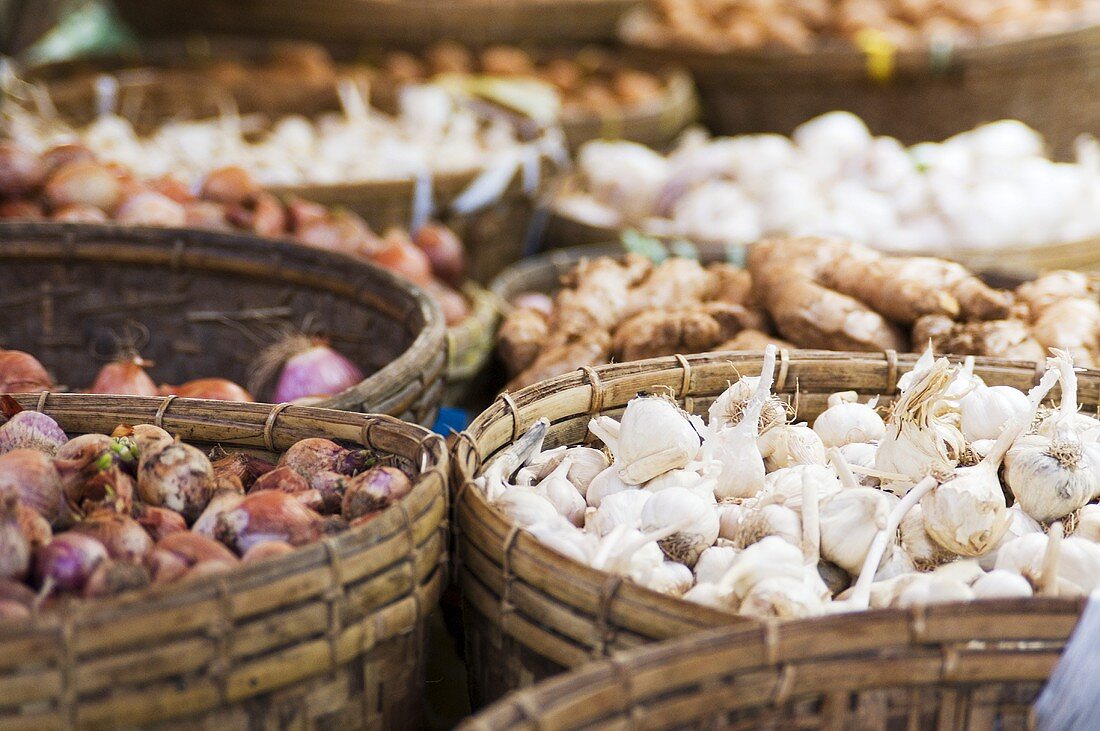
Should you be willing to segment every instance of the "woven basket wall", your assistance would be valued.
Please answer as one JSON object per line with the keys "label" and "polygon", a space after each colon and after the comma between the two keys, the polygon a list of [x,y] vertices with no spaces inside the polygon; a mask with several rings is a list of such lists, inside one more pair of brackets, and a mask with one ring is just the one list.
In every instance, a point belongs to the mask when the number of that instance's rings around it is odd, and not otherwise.
{"label": "woven basket wall", "polygon": [[779,731],[789,729],[911,729],[1018,731],[1035,728],[1030,706],[1049,675],[1083,607],[1083,601],[1040,598],[1028,600],[991,600],[965,605],[942,605],[908,610],[887,610],[748,627],[719,629],[621,654],[511,695],[462,723],[462,731],[613,729],[723,729]]}
{"label": "woven basket wall", "polygon": [[[330,408],[387,413],[416,423],[431,424],[443,396],[446,353],[443,322],[437,306],[422,291],[376,266],[281,241],[203,231],[72,224],[0,223],[0,347],[29,351],[39,358],[60,385],[88,387],[121,338],[136,329],[149,332],[140,354],[155,363],[158,382],[179,383],[196,377],[221,376],[246,384],[258,352],[281,327],[309,325],[370,375],[364,382],[321,403]],[[256,398],[269,398],[262,390]]]}
{"label": "woven basket wall", "polygon": [[850,46],[803,54],[779,51],[709,54],[682,48],[636,47],[637,58],[670,61],[687,66],[695,77],[703,103],[704,119],[714,133],[777,132],[786,134],[810,118],[841,108],[858,114],[876,134],[892,135],[909,144],[946,138],[981,123],[1004,118],[1018,118],[1041,132],[1059,158],[1068,156],[1079,133],[1100,131],[1100,25],[1024,40],[928,51],[906,51],[895,56],[893,75],[881,82],[868,73],[868,58]]}
{"label": "woven basket wall", "polygon": [[34,394],[18,397],[23,406],[49,413],[68,433],[109,432],[119,423],[153,423],[202,448],[217,444],[273,456],[305,437],[325,437],[363,445],[387,454],[415,475],[413,492],[369,524],[303,547],[281,558],[239,567],[228,573],[102,601],[73,600],[24,622],[0,625],[0,727],[9,729],[124,728],[310,729],[411,727],[420,714],[426,616],[437,601],[446,580],[447,456],[440,437],[390,417],[309,408],[154,398]]}
{"label": "woven basket wall", "polygon": [[[670,393],[690,412],[702,414],[737,375],[757,375],[763,362],[761,353],[721,353],[661,358],[585,369],[502,396],[460,435],[453,451],[458,577],[463,592],[472,693],[477,702],[491,701],[514,689],[612,652],[722,624],[748,624],[750,620],[646,590],[620,577],[592,569],[556,553],[516,527],[471,484],[484,463],[543,416],[551,421],[544,448],[583,443],[590,418],[601,413],[618,417],[626,403],[640,391]],[[825,406],[829,393],[852,390],[866,397],[880,395],[887,404],[896,393],[897,378],[912,367],[916,356],[783,350],[776,367],[775,392],[792,400],[797,391],[797,419],[812,420]],[[975,372],[989,384],[1029,389],[1043,371],[1041,365],[978,358]],[[1081,373],[1079,396],[1086,412],[1100,405],[1100,372]]]}
{"label": "woven basket wall", "polygon": [[619,18],[640,0],[327,0],[311,3],[307,8],[292,0],[163,0],[154,4],[141,0],[116,0],[115,4],[125,20],[145,35],[174,35],[184,32],[211,32],[273,37],[291,37],[332,42],[389,41],[426,44],[445,39],[477,44],[553,40],[557,42],[614,41]]}

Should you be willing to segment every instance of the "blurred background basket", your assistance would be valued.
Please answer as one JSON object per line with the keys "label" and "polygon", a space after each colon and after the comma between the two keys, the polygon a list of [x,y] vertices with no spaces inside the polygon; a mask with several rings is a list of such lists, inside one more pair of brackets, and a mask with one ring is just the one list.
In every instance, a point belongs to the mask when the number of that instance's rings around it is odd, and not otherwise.
{"label": "blurred background basket", "polygon": [[963,605],[941,605],[909,610],[887,610],[795,621],[777,625],[725,628],[622,653],[509,696],[459,725],[463,731],[518,730],[562,731],[588,728],[713,729],[1034,729],[1031,705],[1049,676],[1082,610],[1084,600],[1042,599],[992,600]]}
{"label": "blurred background basket", "polygon": [[[619,417],[626,403],[640,391],[670,393],[688,412],[702,414],[737,375],[756,375],[762,366],[761,352],[677,356],[596,367],[546,381],[499,398],[460,435],[453,452],[458,577],[463,596],[469,670],[474,704],[492,701],[507,692],[612,652],[722,624],[754,621],[645,589],[621,577],[594,569],[561,555],[514,526],[473,484],[483,465],[543,416],[551,421],[544,448],[585,443],[589,419],[600,414]],[[886,353],[834,353],[780,350],[774,393],[791,401],[797,393],[797,419],[810,421],[826,407],[826,399],[834,392],[852,390],[865,397],[881,396],[880,404],[892,401],[899,376],[912,368],[917,356]],[[1026,391],[1042,371],[1036,364],[978,358],[975,370],[989,385],[1009,385]],[[1081,373],[1079,397],[1086,408],[1095,410],[1100,402],[1100,372]]]}
{"label": "blurred background basket", "polygon": [[762,132],[790,133],[796,126],[820,114],[839,109],[850,111],[861,117],[875,134],[893,136],[908,144],[943,139],[982,123],[1005,118],[1019,119],[1043,134],[1056,157],[1067,158],[1078,134],[1100,130],[1100,25],[1013,41],[898,52],[892,59],[892,73],[880,81],[870,73],[868,55],[847,44],[807,53],[777,51],[708,53],[681,47],[634,46],[637,59],[672,61],[691,69],[703,101],[704,120],[717,135]]}
{"label": "blurred background basket", "polygon": [[367,446],[410,472],[415,486],[409,495],[368,524],[300,548],[283,557],[238,567],[231,572],[100,601],[70,601],[54,611],[42,611],[27,622],[7,622],[0,626],[0,726],[7,728],[220,728],[401,728],[416,725],[421,708],[426,617],[436,603],[446,580],[447,455],[441,437],[389,417],[308,408],[157,398],[34,394],[18,397],[25,408],[44,411],[69,433],[109,432],[119,424],[155,423],[199,447],[236,447],[271,458],[302,438],[321,437]]}
{"label": "blurred background basket", "polygon": [[220,376],[245,384],[260,350],[284,328],[310,328],[370,375],[361,384],[320,402],[324,407],[389,414],[430,426],[443,396],[446,358],[443,321],[437,306],[420,289],[373,265],[281,241],[205,231],[43,223],[0,223],[0,347],[24,350],[38,357],[60,384],[87,386],[126,330],[136,328],[149,336],[139,352],[157,364],[155,375],[164,382],[179,383],[198,377]]}

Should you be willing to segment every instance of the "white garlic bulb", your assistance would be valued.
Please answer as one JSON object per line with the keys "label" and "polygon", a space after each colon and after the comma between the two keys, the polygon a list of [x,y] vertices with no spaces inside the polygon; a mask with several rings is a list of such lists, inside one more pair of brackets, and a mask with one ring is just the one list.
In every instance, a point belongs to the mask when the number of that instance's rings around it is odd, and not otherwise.
{"label": "white garlic bulb", "polygon": [[786,506],[796,511],[801,509],[804,480],[809,480],[816,490],[819,501],[823,500],[842,489],[840,479],[832,469],[826,466],[814,464],[815,465],[797,465],[777,470],[767,475],[760,499],[770,501],[779,501]]}
{"label": "white garlic bulb", "polygon": [[1100,505],[1090,504],[1082,508],[1078,516],[1076,527],[1074,535],[1093,542],[1100,542]]}
{"label": "white garlic bulb", "polygon": [[640,485],[670,470],[684,467],[694,459],[700,448],[700,437],[684,413],[668,399],[651,396],[638,396],[628,402],[621,421],[617,456],[621,460],[619,476],[627,484]]}
{"label": "white garlic bulb", "polygon": [[735,541],[739,546],[744,547],[758,542],[768,536],[778,537],[794,546],[802,548],[802,526],[799,514],[783,505],[776,503],[768,503],[744,510],[741,515],[737,537]]}
{"label": "white garlic bulb", "polygon": [[556,551],[576,561],[587,564],[592,560],[598,546],[598,541],[595,537],[580,530],[565,518],[559,515],[554,519],[536,523],[526,528],[539,542]]}
{"label": "white garlic bulb", "polygon": [[617,464],[612,464],[596,476],[589,485],[586,496],[586,502],[590,507],[599,508],[603,499],[610,495],[627,490],[636,489],[636,487],[623,482],[619,475],[619,469]]}
{"label": "white garlic bulb", "polygon": [[1032,587],[1026,579],[1014,572],[1003,570],[995,570],[986,573],[970,586],[976,598],[983,599],[1021,597],[1028,597],[1033,595]]}
{"label": "white garlic bulb", "polygon": [[673,487],[681,487],[687,489],[699,497],[712,504],[717,502],[714,491],[714,481],[706,478],[696,472],[686,469],[674,469],[650,480],[642,486],[647,492],[654,493]]}
{"label": "white garlic bulb", "polygon": [[723,502],[718,505],[717,510],[719,518],[719,532],[720,538],[736,541],[740,527],[741,520],[745,509],[741,504],[730,502]]}
{"label": "white garlic bulb", "polygon": [[1048,522],[1062,518],[1088,503],[1100,489],[1100,460],[1094,462],[1093,451],[1087,448],[1071,430],[1063,429],[1052,439],[1034,435],[1026,435],[1017,439],[1005,458],[1005,481],[1022,509],[1038,521]]}
{"label": "white garlic bulb", "polygon": [[893,405],[887,423],[886,434],[879,443],[876,455],[875,468],[881,472],[902,475],[914,482],[924,476],[931,465],[955,464],[954,455],[961,454],[965,448],[965,439],[953,422],[953,404],[947,393],[957,373],[947,360],[942,358],[934,361],[926,367],[921,366],[923,355],[907,385]]}
{"label": "white garlic bulb", "polygon": [[666,560],[660,564],[647,570],[635,571],[630,574],[631,579],[641,586],[672,596],[681,596],[693,585],[692,571],[682,564]]}
{"label": "white garlic bulb", "polygon": [[992,548],[978,558],[979,563],[984,570],[989,571],[993,570],[999,550],[1005,544],[1019,537],[1030,534],[1039,534],[1044,533],[1043,527],[1016,504],[1008,509],[1009,517],[1009,527],[999,542]]}
{"label": "white garlic bulb", "polygon": [[[1071,536],[1061,541],[1056,562],[1057,594],[1079,596],[1093,591],[1100,583],[1100,546],[1083,538]],[[1036,587],[1043,581],[1042,571],[1049,539],[1048,534],[1027,534],[1005,544],[998,552],[995,568],[1017,573],[1028,579]]]}
{"label": "white garlic bulb", "polygon": [[711,546],[704,550],[700,556],[694,568],[694,575],[697,583],[710,583],[717,584],[725,574],[729,571],[740,552],[737,548],[729,546]]}
{"label": "white garlic bulb", "polygon": [[643,507],[641,516],[642,530],[648,532],[678,524],[679,531],[657,542],[671,560],[693,567],[704,549],[713,545],[719,534],[719,522],[715,507],[683,488],[673,487],[651,495]]}
{"label": "white garlic bulb", "polygon": [[813,431],[817,433],[825,447],[840,447],[853,443],[865,443],[879,440],[885,436],[885,423],[871,405],[858,403],[856,392],[843,392],[830,395],[828,402],[828,408],[818,416],[813,425]]}
{"label": "white garlic bulb", "polygon": [[889,557],[882,562],[874,576],[874,581],[883,581],[914,572],[916,568],[913,561],[907,554],[903,548],[895,547]]}
{"label": "white garlic bulb", "polygon": [[[727,388],[712,404],[708,412],[708,427],[712,429],[733,427],[743,422],[744,412],[752,395],[760,390],[760,377],[742,377]],[[785,424],[787,420],[787,407],[779,397],[769,396],[763,405],[758,417],[758,429],[762,433],[773,427]],[[765,369],[761,372],[770,373],[772,369]]]}
{"label": "white garlic bulb", "polygon": [[[823,557],[854,575],[859,573],[876,534],[884,526],[893,507],[899,501],[891,495],[871,488],[851,488],[837,492],[820,503],[821,552]],[[887,545],[884,559],[888,559],[893,548],[892,543]]]}
{"label": "white garlic bulb", "polygon": [[635,488],[631,488],[606,496],[602,501],[591,520],[591,528],[598,536],[605,536],[617,527],[621,525],[634,529],[640,529],[642,509],[651,496],[647,491]]}
{"label": "white garlic bulb", "polygon": [[875,469],[876,455],[878,447],[878,443],[850,443],[839,448],[840,454],[848,464],[850,468],[854,468],[855,477],[859,484],[866,487],[876,487],[881,483],[878,477],[863,472],[858,468],[869,469]]}
{"label": "white garlic bulb", "polygon": [[527,488],[515,487],[506,490],[491,503],[512,519],[519,527],[528,527],[544,521],[551,521],[561,516],[554,504],[542,496]]}
{"label": "white garlic bulb", "polygon": [[736,558],[731,568],[723,578],[719,586],[729,588],[737,598],[744,597],[758,583],[770,578],[787,577],[801,582],[804,578],[803,555],[801,550],[780,538],[772,536],[746,547]]}
{"label": "white garlic bulb", "polygon": [[995,439],[1010,420],[1022,418],[1030,411],[1030,405],[1026,396],[1022,391],[1010,386],[977,387],[959,402],[961,432],[968,441]]}
{"label": "white garlic bulb", "polygon": [[566,456],[548,476],[535,486],[534,491],[551,502],[559,513],[565,517],[573,524],[579,527],[583,525],[585,510],[587,506],[584,498],[568,478],[567,475],[572,465],[572,459]]}
{"label": "white garlic bulb", "polygon": [[898,595],[894,605],[903,608],[914,606],[924,606],[929,605],[972,601],[975,597],[974,591],[966,584],[956,580],[946,579],[936,579],[931,577],[927,580],[914,582],[905,587]]}
{"label": "white garlic bulb", "polygon": [[567,448],[563,446],[542,452],[534,457],[526,466],[534,471],[536,481],[544,480],[567,456],[572,462],[567,475],[569,480],[584,497],[586,495],[588,487],[594,478],[609,466],[609,461],[602,451],[588,447],[573,447]]}
{"label": "white garlic bulb", "polygon": [[736,607],[737,601],[732,592],[712,583],[697,583],[682,595],[683,599],[697,604],[725,611],[733,611]]}
{"label": "white garlic bulb", "polygon": [[763,433],[757,441],[759,450],[765,461],[767,472],[802,464],[826,465],[825,448],[820,437],[809,427],[804,424],[777,426]]}
{"label": "white garlic bulb", "polygon": [[901,546],[914,563],[918,569],[925,569],[936,566],[949,558],[951,554],[947,552],[932,539],[925,530],[921,505],[917,504],[910,509],[902,519],[899,526],[900,540]]}
{"label": "white garlic bulb", "polygon": [[792,619],[819,615],[824,612],[824,603],[818,594],[799,579],[781,576],[763,580],[755,584],[743,598],[738,610],[739,615],[763,618]]}

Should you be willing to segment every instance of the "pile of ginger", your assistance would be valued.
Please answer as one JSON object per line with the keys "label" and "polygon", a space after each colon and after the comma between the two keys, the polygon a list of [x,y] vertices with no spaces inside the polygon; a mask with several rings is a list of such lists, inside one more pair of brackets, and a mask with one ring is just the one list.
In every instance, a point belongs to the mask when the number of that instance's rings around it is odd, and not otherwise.
{"label": "pile of ginger", "polygon": [[992,288],[959,264],[935,258],[886,256],[863,246],[836,239],[805,237],[768,239],[751,246],[745,269],[724,262],[703,266],[693,259],[671,258],[657,265],[637,254],[583,260],[562,280],[563,287],[552,298],[530,293],[519,294],[498,333],[498,351],[510,374],[509,391],[582,367],[683,353],[763,349],[768,342],[781,347],[845,351],[922,350],[930,342],[935,352],[1040,362],[1050,346],[1068,350],[1078,365],[1089,367],[1100,363],[1100,289],[1092,278],[1079,272],[1052,271],[1011,291]]}

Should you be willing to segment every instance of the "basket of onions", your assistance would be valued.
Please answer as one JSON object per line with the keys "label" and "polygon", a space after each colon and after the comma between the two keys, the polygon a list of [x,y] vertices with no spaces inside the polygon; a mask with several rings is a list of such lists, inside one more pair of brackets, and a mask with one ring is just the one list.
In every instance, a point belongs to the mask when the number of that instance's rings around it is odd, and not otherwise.
{"label": "basket of onions", "polygon": [[1060,157],[1069,153],[1080,132],[1097,128],[1096,112],[1074,102],[1097,92],[1095,43],[1100,35],[1100,16],[1094,3],[1083,1],[1060,3],[1037,0],[975,4],[968,0],[922,3],[874,0],[859,2],[820,0],[799,3],[734,1],[718,5],[701,0],[676,0],[652,4],[623,23],[622,34],[637,56],[685,65],[696,78],[708,126],[719,133],[774,132],[786,134],[810,117],[841,108],[863,116],[873,128],[909,144],[946,137],[991,120],[1014,116],[1041,131]]}
{"label": "basket of onions", "polygon": [[282,241],[229,232],[98,224],[27,223],[0,222],[0,289],[13,295],[0,312],[0,392],[75,391],[146,396],[167,395],[275,402],[297,402],[348,410],[390,414],[414,422],[431,424],[443,396],[446,353],[443,322],[438,308],[422,290],[380,268],[342,256]]}
{"label": "basket of onions", "polygon": [[446,582],[446,453],[440,437],[391,417],[299,407],[156,398],[43,393],[2,398],[5,419],[0,428],[0,633],[6,688],[0,692],[0,723],[6,727],[148,727],[168,723],[242,728],[292,720],[305,726],[408,726],[416,723],[422,682],[424,621]]}
{"label": "basket of onions", "polygon": [[553,731],[640,726],[657,731],[688,728],[784,729],[793,728],[937,729],[942,728],[1034,728],[1036,701],[1081,613],[1082,601],[1034,598],[989,600],[976,605],[943,605],[801,620],[780,625],[715,629],[651,646],[627,650],[509,696],[460,723],[459,731],[534,728]]}
{"label": "basket of onions", "polygon": [[926,607],[959,601],[980,608],[989,597],[1054,597],[1074,604],[1100,584],[1100,452],[1096,446],[1100,381],[1095,371],[1076,372],[1071,355],[1058,349],[1040,363],[968,358],[965,363],[921,355],[787,351],[767,350],[668,357],[585,369],[503,396],[475,420],[455,445],[457,556],[476,695],[488,699],[596,656],[709,627],[848,613],[855,627],[866,609]]}

